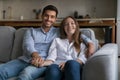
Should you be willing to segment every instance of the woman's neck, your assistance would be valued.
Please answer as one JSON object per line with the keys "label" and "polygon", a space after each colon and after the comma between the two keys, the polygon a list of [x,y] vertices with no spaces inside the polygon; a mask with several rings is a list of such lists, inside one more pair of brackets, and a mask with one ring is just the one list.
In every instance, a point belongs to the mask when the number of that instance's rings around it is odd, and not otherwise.
{"label": "woman's neck", "polygon": [[70,34],[68,37],[67,35],[67,38],[69,41],[70,44],[73,40],[72,36]]}

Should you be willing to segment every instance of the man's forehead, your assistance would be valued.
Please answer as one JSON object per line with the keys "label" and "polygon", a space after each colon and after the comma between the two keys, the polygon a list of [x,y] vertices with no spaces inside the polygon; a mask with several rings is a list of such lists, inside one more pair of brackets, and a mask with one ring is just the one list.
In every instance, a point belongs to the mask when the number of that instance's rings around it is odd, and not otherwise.
{"label": "man's forehead", "polygon": [[44,14],[55,15],[56,15],[56,12],[52,10],[46,10]]}

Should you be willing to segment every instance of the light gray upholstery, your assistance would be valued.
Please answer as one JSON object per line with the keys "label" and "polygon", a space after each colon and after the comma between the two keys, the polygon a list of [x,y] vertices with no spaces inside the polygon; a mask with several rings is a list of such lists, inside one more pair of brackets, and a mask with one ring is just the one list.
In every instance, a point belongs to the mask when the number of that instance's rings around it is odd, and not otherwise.
{"label": "light gray upholstery", "polygon": [[117,64],[118,60],[118,46],[115,44],[110,43],[105,45],[103,47],[97,51],[94,55],[90,57],[85,65],[84,65],[82,77],[83,79],[81,80],[118,80],[118,62]]}
{"label": "light gray upholstery", "polygon": [[[90,57],[86,63],[83,68],[82,79],[83,80],[118,80],[118,70],[117,72],[118,66],[117,68],[118,64],[117,63],[118,48],[117,44],[109,43],[110,44],[105,44],[102,48],[98,49],[98,41],[96,40],[94,32],[90,29],[81,29],[81,32],[90,38],[94,43],[96,47],[96,52]],[[13,29],[15,28],[5,27],[1,27],[0,25],[0,61],[7,61],[11,59],[15,59],[20,56],[22,55],[22,46],[23,36],[27,28],[21,28],[17,30]],[[7,79],[10,80],[16,80],[13,78]],[[44,80],[43,78],[41,79],[37,79],[40,80]],[[15,34],[15,38],[14,36]]]}
{"label": "light gray upholstery", "polygon": [[[22,50],[22,46],[23,36],[25,32],[28,28],[22,28],[18,29],[15,33],[15,38],[14,42],[13,51],[11,57],[13,59],[14,59],[22,55],[23,51]],[[90,38],[94,43],[96,45],[96,50],[98,47],[97,46],[98,46],[97,43],[98,45],[98,41],[95,39],[95,35],[93,31],[94,30],[88,29],[80,29],[80,30],[82,33],[83,34]],[[17,53],[17,54],[16,55],[16,53]]]}
{"label": "light gray upholstery", "polygon": [[10,59],[13,46],[14,36],[15,29],[14,28],[9,26],[10,27],[6,26],[7,27],[3,26],[0,26],[0,61],[3,62],[9,61]]}
{"label": "light gray upholstery", "polygon": [[90,38],[93,42],[95,46],[95,50],[96,50],[99,48],[98,44],[98,40],[95,38],[95,34],[93,30],[88,28],[84,28],[80,29],[81,33],[85,35]]}
{"label": "light gray upholstery", "polygon": [[19,29],[15,32],[15,36],[13,49],[11,57],[11,59],[15,59],[20,56],[22,56],[23,50],[22,52],[23,48],[22,50],[23,37],[24,34],[27,29],[28,28],[21,28]]}

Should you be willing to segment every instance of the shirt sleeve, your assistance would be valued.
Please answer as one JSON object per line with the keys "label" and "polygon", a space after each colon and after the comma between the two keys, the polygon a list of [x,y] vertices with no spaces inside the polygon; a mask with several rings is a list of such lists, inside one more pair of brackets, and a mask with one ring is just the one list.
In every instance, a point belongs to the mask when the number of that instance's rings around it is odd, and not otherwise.
{"label": "shirt sleeve", "polygon": [[86,56],[85,55],[86,50],[87,50],[86,46],[82,43],[81,44],[81,51],[78,57],[78,59],[82,61],[84,65],[87,60]]}
{"label": "shirt sleeve", "polygon": [[34,40],[32,34],[32,28],[30,29],[28,29],[25,33],[23,40],[23,49],[25,53],[29,56],[32,56],[30,55],[34,52],[38,52],[37,51],[34,46]]}
{"label": "shirt sleeve", "polygon": [[81,34],[81,37],[83,41],[85,44],[92,43],[93,43],[92,40],[85,35],[83,34]]}
{"label": "shirt sleeve", "polygon": [[57,57],[57,43],[56,39],[54,39],[49,49],[48,56],[46,59],[46,60],[50,60],[55,61]]}

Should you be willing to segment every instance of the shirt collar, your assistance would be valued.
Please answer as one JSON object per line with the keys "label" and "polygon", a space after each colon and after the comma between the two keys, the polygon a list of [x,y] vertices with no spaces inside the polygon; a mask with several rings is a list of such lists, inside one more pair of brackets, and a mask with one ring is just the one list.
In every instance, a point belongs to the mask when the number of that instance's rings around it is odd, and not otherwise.
{"label": "shirt collar", "polygon": [[41,28],[42,32],[46,34],[46,33],[50,33],[53,29],[55,27],[52,26],[48,32],[45,32],[42,26]]}
{"label": "shirt collar", "polygon": [[74,41],[73,40],[70,44],[68,39],[67,39],[64,40],[70,45],[73,45]]}

